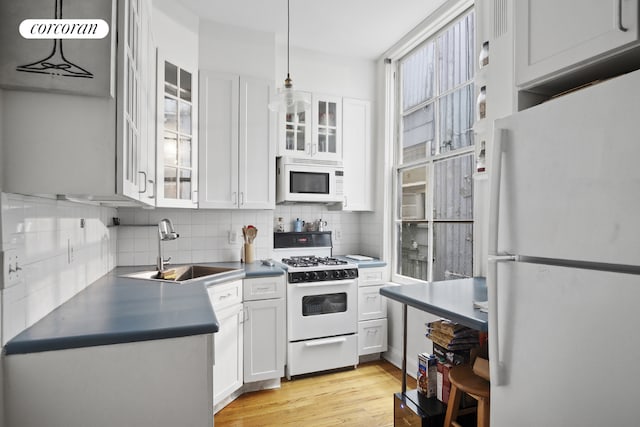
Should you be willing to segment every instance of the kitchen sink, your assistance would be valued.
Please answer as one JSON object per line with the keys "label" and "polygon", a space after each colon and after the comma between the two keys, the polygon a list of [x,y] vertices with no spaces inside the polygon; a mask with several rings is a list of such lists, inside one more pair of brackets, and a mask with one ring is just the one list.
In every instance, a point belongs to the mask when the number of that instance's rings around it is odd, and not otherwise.
{"label": "kitchen sink", "polygon": [[203,280],[227,273],[240,271],[239,269],[231,267],[220,267],[197,265],[186,265],[165,269],[162,273],[155,270],[149,271],[142,271],[123,275],[120,277],[148,280],[155,280],[159,281],[181,283],[198,279]]}

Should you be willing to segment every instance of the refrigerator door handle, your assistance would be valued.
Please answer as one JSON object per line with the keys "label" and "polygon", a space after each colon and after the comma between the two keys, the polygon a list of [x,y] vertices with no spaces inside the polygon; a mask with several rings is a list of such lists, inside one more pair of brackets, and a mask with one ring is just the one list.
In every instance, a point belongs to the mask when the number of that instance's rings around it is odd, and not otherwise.
{"label": "refrigerator door handle", "polygon": [[498,254],[499,210],[502,157],[502,144],[507,132],[505,129],[496,128],[494,132],[493,150],[491,159],[492,163],[490,171],[489,225],[488,234],[488,260],[487,283],[489,313],[488,311],[489,353],[491,383],[497,386],[504,385],[503,365],[500,359],[498,303],[497,262],[515,261],[515,257]]}

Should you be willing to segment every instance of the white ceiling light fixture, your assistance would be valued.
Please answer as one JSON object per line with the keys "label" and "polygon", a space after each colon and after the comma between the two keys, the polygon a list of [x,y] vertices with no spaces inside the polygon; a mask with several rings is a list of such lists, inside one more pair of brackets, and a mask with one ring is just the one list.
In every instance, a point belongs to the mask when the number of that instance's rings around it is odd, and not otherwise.
{"label": "white ceiling light fixture", "polygon": [[284,87],[278,90],[278,93],[273,101],[269,103],[269,109],[273,111],[296,114],[309,108],[311,104],[307,93],[298,92],[293,90],[292,81],[290,77],[289,67],[290,33],[290,11],[289,0],[287,0],[287,76],[284,82]]}

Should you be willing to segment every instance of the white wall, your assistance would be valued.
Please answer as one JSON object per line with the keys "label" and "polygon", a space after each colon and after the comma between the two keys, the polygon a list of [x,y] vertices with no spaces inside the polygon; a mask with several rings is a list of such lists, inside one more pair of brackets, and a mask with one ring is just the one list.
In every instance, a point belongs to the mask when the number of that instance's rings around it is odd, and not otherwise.
{"label": "white wall", "polygon": [[182,67],[191,68],[195,65],[193,60],[198,58],[199,40],[198,36],[199,28],[199,21],[198,17],[175,2],[168,0],[153,0],[152,21],[152,31],[155,43],[165,56],[173,62]]}
{"label": "white wall", "polygon": [[[114,268],[116,259],[116,228],[106,228],[112,217],[116,216],[116,209],[106,208],[44,198],[6,193],[0,193],[0,218],[2,225],[2,251],[12,248],[21,251],[22,281],[11,286],[5,285],[0,292],[2,303],[2,345]],[[80,219],[85,219],[85,227],[81,228]],[[70,262],[69,251],[70,246],[73,250]]]}
{"label": "white wall", "polygon": [[233,73],[262,78],[274,81],[275,61],[275,38],[274,34],[249,30],[203,20],[200,22],[199,33],[200,38],[199,55],[200,68],[202,69]]}

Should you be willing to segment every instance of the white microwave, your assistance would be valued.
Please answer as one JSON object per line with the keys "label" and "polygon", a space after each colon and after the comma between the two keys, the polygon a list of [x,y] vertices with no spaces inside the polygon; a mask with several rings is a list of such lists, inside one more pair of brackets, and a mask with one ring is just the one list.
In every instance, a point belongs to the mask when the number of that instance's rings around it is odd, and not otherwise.
{"label": "white microwave", "polygon": [[343,180],[344,176],[342,163],[337,161],[304,159],[278,156],[276,166],[277,175],[276,198],[276,203],[299,202],[311,202],[334,203],[343,201]]}

